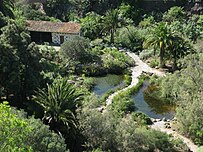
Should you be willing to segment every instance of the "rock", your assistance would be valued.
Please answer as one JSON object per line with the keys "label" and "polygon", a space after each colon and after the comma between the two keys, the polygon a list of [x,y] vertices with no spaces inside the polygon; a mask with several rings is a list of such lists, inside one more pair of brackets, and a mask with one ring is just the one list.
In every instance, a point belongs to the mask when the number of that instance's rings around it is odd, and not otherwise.
{"label": "rock", "polygon": [[170,127],[172,126],[168,125],[168,129],[172,128]]}
{"label": "rock", "polygon": [[173,131],[176,131],[174,128]]}
{"label": "rock", "polygon": [[160,122],[161,120],[162,119],[157,119],[157,122]]}
{"label": "rock", "polygon": [[156,118],[155,120],[154,118],[153,122],[157,122]]}
{"label": "rock", "polygon": [[169,125],[171,124],[167,122],[165,123],[163,124],[165,125]]}
{"label": "rock", "polygon": [[104,107],[99,107],[98,110],[100,112],[102,112],[104,109]]}
{"label": "rock", "polygon": [[161,119],[163,120],[162,121],[166,122],[167,121],[165,117]]}
{"label": "rock", "polygon": [[173,121],[177,121],[177,118],[175,117],[174,116]]}
{"label": "rock", "polygon": [[167,122],[170,122],[172,120],[168,119]]}

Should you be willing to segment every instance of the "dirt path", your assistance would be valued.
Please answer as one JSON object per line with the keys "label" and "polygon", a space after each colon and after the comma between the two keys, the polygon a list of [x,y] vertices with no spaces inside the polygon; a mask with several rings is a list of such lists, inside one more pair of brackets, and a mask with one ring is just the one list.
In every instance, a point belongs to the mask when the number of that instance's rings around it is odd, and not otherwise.
{"label": "dirt path", "polygon": [[163,125],[167,122],[161,121],[157,122],[156,122],[152,125],[150,127],[156,130],[160,130],[158,131],[164,132],[168,134],[170,134],[174,137],[172,138],[176,138],[177,139],[178,138],[182,140],[188,147],[192,152],[196,152],[198,148],[198,146],[194,144],[191,140],[185,137],[172,129],[165,128],[165,125]]}
{"label": "dirt path", "polygon": [[158,76],[162,76],[166,74],[163,72],[161,72],[155,69],[153,69],[150,67],[145,63],[141,60],[140,60],[139,56],[134,53],[131,52],[127,52],[127,53],[135,62],[136,64],[137,65],[131,68],[132,72],[132,80],[131,84],[127,87],[112,94],[107,98],[106,103],[107,106],[111,104],[114,97],[121,92],[126,90],[136,85],[139,81],[138,77],[143,73],[141,72],[152,73]]}

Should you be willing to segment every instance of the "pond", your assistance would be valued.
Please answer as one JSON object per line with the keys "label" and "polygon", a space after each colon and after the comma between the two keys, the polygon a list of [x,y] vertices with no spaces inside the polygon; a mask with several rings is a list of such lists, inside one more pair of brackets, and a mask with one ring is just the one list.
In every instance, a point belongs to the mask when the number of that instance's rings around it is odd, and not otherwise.
{"label": "pond", "polygon": [[173,106],[166,104],[159,100],[157,100],[146,95],[144,92],[147,88],[149,85],[149,83],[148,82],[144,82],[142,87],[141,88],[138,93],[133,96],[133,99],[135,103],[136,111],[140,111],[146,114],[150,117],[158,119],[158,118],[160,119],[164,118],[168,119],[172,119],[173,118],[175,113],[174,109],[176,109]]}
{"label": "pond", "polygon": [[121,87],[125,85],[124,80],[124,76],[122,75],[115,75],[109,74],[104,77],[98,77],[94,78],[95,80],[95,84],[97,84],[93,87],[93,91],[96,95],[101,96],[107,92],[112,89],[117,89],[115,88]]}

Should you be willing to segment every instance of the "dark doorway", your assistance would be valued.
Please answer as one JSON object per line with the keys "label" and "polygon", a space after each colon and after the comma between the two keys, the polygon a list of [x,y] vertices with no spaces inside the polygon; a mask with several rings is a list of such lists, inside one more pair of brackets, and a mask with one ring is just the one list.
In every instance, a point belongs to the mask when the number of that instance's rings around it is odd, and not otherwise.
{"label": "dark doorway", "polygon": [[47,32],[36,32],[32,31],[30,32],[31,40],[39,44],[41,44],[45,42],[52,43],[52,38],[51,33]]}
{"label": "dark doorway", "polygon": [[61,45],[64,41],[64,36],[60,36],[60,43]]}

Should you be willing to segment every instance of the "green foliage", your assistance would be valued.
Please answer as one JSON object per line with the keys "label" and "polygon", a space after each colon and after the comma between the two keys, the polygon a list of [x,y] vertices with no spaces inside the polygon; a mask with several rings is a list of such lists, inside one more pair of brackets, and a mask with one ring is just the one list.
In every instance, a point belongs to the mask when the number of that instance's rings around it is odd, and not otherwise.
{"label": "green foliage", "polygon": [[27,152],[35,151],[36,152],[64,152],[66,151],[66,147],[63,138],[49,130],[49,127],[45,125],[39,120],[35,119],[32,117],[28,119],[27,120],[26,115],[23,111],[19,111],[14,109],[7,105],[7,102],[2,103],[4,104],[0,104],[0,111],[1,115],[0,116],[1,118],[0,123],[1,127],[0,132],[0,141],[1,145],[0,149],[1,151],[22,152],[26,151]]}
{"label": "green foliage", "polygon": [[91,55],[88,49],[89,49],[90,45],[89,47],[89,41],[87,39],[77,36],[74,37],[67,41],[62,44],[61,49],[61,50],[63,54],[67,59],[68,60],[72,60],[70,61],[76,62],[83,63],[92,61]]}
{"label": "green foliage", "polygon": [[58,130],[60,125],[59,124],[63,125],[67,127],[73,127],[72,129],[76,128],[76,124],[77,124],[75,117],[75,111],[81,99],[81,94],[77,93],[75,88],[68,83],[67,79],[63,78],[64,79],[59,79],[54,81],[52,85],[48,85],[47,91],[43,90],[40,89],[37,94],[34,98],[35,101],[43,107],[44,111],[44,117],[43,119],[50,125],[52,129]]}
{"label": "green foliage", "polygon": [[148,16],[150,17],[145,18],[140,22],[138,26],[142,28],[147,28],[154,24],[155,22],[154,17],[152,16]]}
{"label": "green foliage", "polygon": [[143,40],[141,36],[139,34],[137,29],[133,26],[126,26],[128,27],[124,27],[117,30],[115,39],[115,43],[119,46],[127,48],[134,52],[140,51],[142,50],[142,46]]}
{"label": "green foliage", "polygon": [[55,17],[53,18],[59,19],[63,21],[68,21],[68,14],[70,10],[70,6],[71,6],[69,1],[67,0],[47,0],[45,4],[44,5],[44,9],[47,15],[50,16]]}
{"label": "green foliage", "polygon": [[132,66],[134,64],[132,59],[126,55],[122,52],[121,53],[118,49],[114,48],[106,48],[100,51],[104,52],[104,54],[102,56],[103,65],[107,72],[110,73],[118,73],[116,74],[122,73],[122,71],[128,67]]}
{"label": "green foliage", "polygon": [[186,20],[186,14],[183,9],[183,8],[175,6],[173,7],[172,7],[166,12],[165,13],[163,16],[163,20],[169,22],[178,21],[176,20],[180,21],[184,21],[185,18]]}
{"label": "green foliage", "polygon": [[107,11],[107,12],[104,17],[103,20],[102,24],[103,28],[102,33],[106,33],[104,34],[110,33],[110,43],[114,43],[114,40],[115,34],[117,30],[117,28],[122,27],[122,26],[131,22],[132,21],[128,19],[123,17],[119,9],[115,9],[113,10]]}
{"label": "green foliage", "polygon": [[117,114],[121,115],[121,116],[126,113],[129,112],[130,112],[134,111],[136,107],[135,108],[135,104],[132,98],[130,97],[134,94],[137,93],[139,89],[142,85],[144,80],[142,79],[140,79],[137,85],[133,87],[121,92],[113,98],[112,104],[110,106],[110,110]]}
{"label": "green foliage", "polygon": [[164,133],[155,130],[149,129],[144,128],[146,127],[137,127],[136,123],[131,120],[122,120],[116,129],[116,140],[118,144],[117,147],[119,152],[120,151],[138,152],[159,151],[178,151],[173,145],[173,144],[170,140],[168,135]]}
{"label": "green foliage", "polygon": [[50,130],[49,131],[49,126],[44,125],[39,119],[35,119],[32,117],[27,120],[27,121],[32,131],[29,133],[28,138],[28,144],[31,145],[32,149],[36,152],[64,152],[66,151],[66,147],[64,138],[63,138]]}
{"label": "green foliage", "polygon": [[0,68],[1,74],[0,79],[0,84],[4,89],[4,93],[8,96],[11,94],[13,94],[15,98],[18,98],[17,102],[22,102],[33,93],[33,89],[34,91],[40,85],[41,77],[40,73],[42,69],[40,62],[41,55],[38,48],[35,44],[30,42],[30,38],[29,34],[25,31],[24,32],[23,27],[20,27],[15,24],[9,24],[2,28],[2,33],[0,36]]}
{"label": "green foliage", "polygon": [[86,139],[86,147],[88,152],[96,148],[98,148],[104,151],[125,151],[134,152],[134,151],[138,152],[143,151],[141,152],[154,151],[174,151],[174,152],[179,150],[178,148],[182,146],[180,143],[176,148],[173,141],[171,141],[168,135],[164,133],[157,131],[138,126],[137,122],[134,121],[130,116],[125,118],[118,118],[112,112],[101,113],[96,110],[92,110],[85,108],[81,111],[79,119],[81,126],[83,129],[83,134]]}
{"label": "green foliage", "polygon": [[114,131],[116,123],[117,120],[112,117],[107,117],[110,115],[104,115],[97,110],[87,109],[89,108],[84,108],[81,113],[79,117],[80,124],[82,129],[82,133],[86,139],[86,147],[90,150],[97,148],[101,148],[104,151],[108,151],[108,149],[115,149],[115,135]]}
{"label": "green foliage", "polygon": [[[181,28],[180,22],[173,22],[173,23],[169,25],[168,23],[164,22],[160,22],[151,29],[149,30],[151,31],[148,39],[148,37],[147,37],[143,44],[144,48],[148,48],[153,47],[155,52],[153,53],[156,54],[156,50],[160,51],[159,52],[159,61],[160,67],[163,67],[164,65],[164,59],[170,58],[173,59],[173,70],[176,70],[177,68],[177,59],[182,58],[188,54],[194,52],[190,43],[183,38],[180,34],[179,32],[182,27]],[[193,36],[193,39],[195,39],[198,37]]]}
{"label": "green foliage", "polygon": [[152,59],[150,62],[150,67],[154,68],[157,67],[158,67],[159,63],[160,62],[156,59]]}
{"label": "green foliage", "polygon": [[176,109],[176,116],[178,119],[182,127],[182,131],[187,135],[193,139],[196,143],[201,144],[202,144],[203,138],[202,130],[203,126],[202,121],[203,116],[202,109],[202,99],[203,95],[202,94],[203,72],[202,68],[203,62],[203,57],[201,53],[200,54],[196,54],[187,56],[183,62],[182,64],[183,68],[182,70],[163,78],[162,79],[158,84],[160,85],[157,90],[159,94],[158,96],[161,96],[167,99],[171,102],[175,102],[178,105]]}
{"label": "green foliage", "polygon": [[202,152],[203,150],[203,146],[199,147],[197,152]]}
{"label": "green foliage", "polygon": [[0,28],[1,28],[7,24],[7,18],[2,14],[4,13],[0,12]]}
{"label": "green foliage", "polygon": [[82,33],[85,37],[87,37],[91,39],[95,39],[101,36],[101,29],[102,31],[101,21],[102,17],[99,15],[93,12],[90,12],[86,14],[86,17],[81,19],[81,23]]}
{"label": "green foliage", "polygon": [[197,21],[197,24],[201,31],[203,30],[203,15],[199,15],[198,17],[199,17]]}
{"label": "green foliage", "polygon": [[155,55],[154,52],[154,50],[152,49],[147,49],[143,50],[141,53],[140,51],[140,55],[139,55],[141,59],[145,60]]}
{"label": "green foliage", "polygon": [[136,121],[139,126],[144,125],[152,125],[153,123],[150,118],[150,117],[145,114],[141,112],[133,112],[131,115],[133,120]]}
{"label": "green foliage", "polygon": [[12,12],[14,8],[14,0],[1,0],[0,7],[0,12],[4,14],[6,16],[13,17],[13,12]]}
{"label": "green foliage", "polygon": [[31,134],[31,129],[28,124],[25,120],[19,119],[15,116],[17,115],[11,113],[11,107],[9,107],[7,102],[2,103],[4,104],[0,104],[0,142],[1,144],[0,151],[8,151],[15,152],[13,151],[19,152],[26,151],[31,152],[33,151],[32,147],[27,144],[28,140],[28,136],[30,132]]}
{"label": "green foliage", "polygon": [[159,51],[160,63],[160,67],[163,67],[164,66],[164,62],[163,60],[166,50],[166,49],[170,44],[172,41],[171,42],[172,37],[172,33],[170,33],[169,29],[166,23],[161,22],[157,24],[154,28],[153,30],[152,28],[152,34],[150,34],[149,38],[145,40],[144,44],[144,48],[147,48],[151,46],[152,47],[155,49],[154,51],[156,51],[157,48]]}
{"label": "green foliage", "polygon": [[76,37],[66,42],[62,45],[61,50],[63,51],[62,54],[64,56],[67,67],[70,69],[70,67],[73,69],[74,73],[79,74],[84,74],[88,76],[89,76],[95,75],[93,76],[101,75],[99,76],[109,73],[116,74],[120,74],[124,72],[125,69],[133,65],[134,63],[132,59],[128,56],[116,48],[109,48],[107,47],[103,49],[103,47],[99,45],[94,40],[91,44],[91,48],[89,42],[89,41],[83,38]]}

